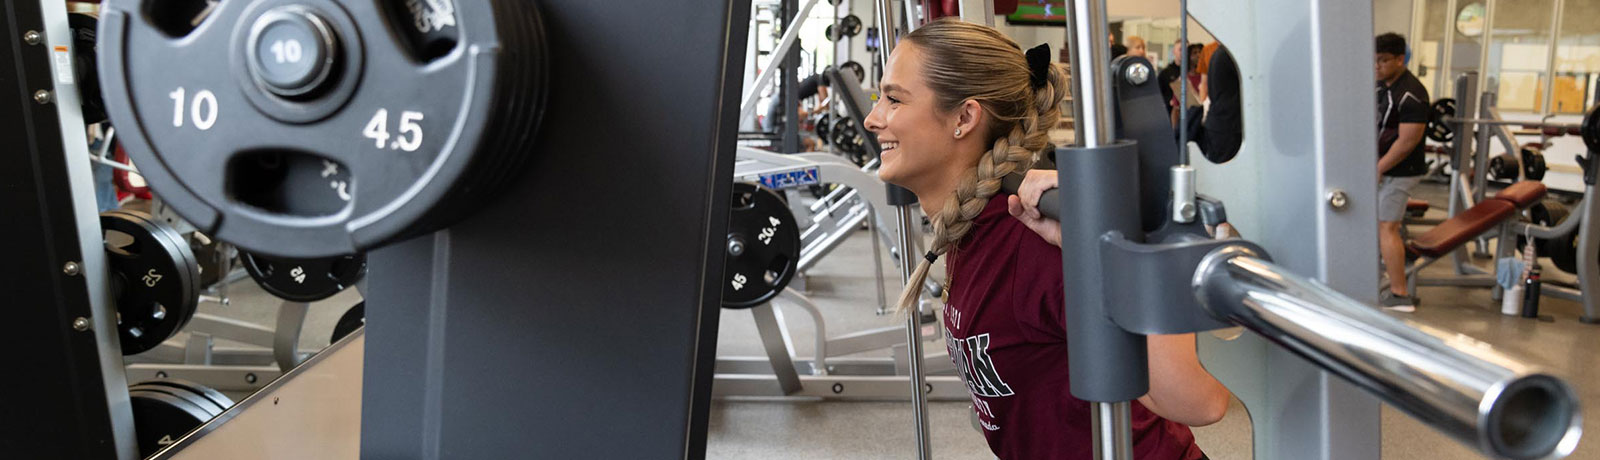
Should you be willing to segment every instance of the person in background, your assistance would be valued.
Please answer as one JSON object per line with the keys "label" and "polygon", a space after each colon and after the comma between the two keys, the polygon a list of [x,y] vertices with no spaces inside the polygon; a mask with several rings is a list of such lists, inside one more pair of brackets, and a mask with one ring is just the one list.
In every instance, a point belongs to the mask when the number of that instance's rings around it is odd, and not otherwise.
{"label": "person in background", "polygon": [[[1216,42],[1205,45],[1193,44],[1188,47],[1187,59],[1190,64],[1186,82],[1189,86],[1187,90],[1187,96],[1183,96],[1176,86],[1183,83],[1175,82],[1172,89],[1174,96],[1170,104],[1173,108],[1171,112],[1171,122],[1176,127],[1180,121],[1180,116],[1178,110],[1185,110],[1189,107],[1203,106],[1206,98],[1205,89],[1205,75],[1211,55],[1210,51],[1215,49]],[[1181,101],[1177,99],[1181,97],[1187,97]]]}
{"label": "person in background", "polygon": [[1169,101],[1174,125],[1176,125],[1178,117],[1176,110],[1191,105],[1198,105],[1201,99],[1199,89],[1203,79],[1203,69],[1201,69],[1200,57],[1205,45],[1197,44],[1190,44],[1186,46],[1184,56],[1188,63],[1188,73],[1186,77],[1188,87],[1188,99],[1184,101],[1178,101],[1179,94],[1178,85],[1182,83],[1177,79],[1168,84],[1167,89],[1170,93]]}
{"label": "person in background", "polygon": [[1126,38],[1124,42],[1127,49],[1126,55],[1138,57],[1147,57],[1147,44],[1145,40],[1138,36],[1131,36],[1131,35]]}
{"label": "person in background", "polygon": [[1127,54],[1128,48],[1117,41],[1114,34],[1108,34],[1108,43],[1110,43],[1110,60],[1114,60],[1123,55]]}
{"label": "person in background", "polygon": [[[796,120],[804,120],[813,114],[825,112],[831,100],[829,92],[830,80],[823,74],[818,73],[810,76],[800,81],[797,87],[796,96],[799,101]],[[787,118],[782,115],[783,97],[774,97],[765,117],[764,124],[768,132],[776,133],[780,132]],[[803,150],[813,151],[820,147],[820,142],[812,137],[802,135]]]}
{"label": "person in background", "polygon": [[1184,48],[1185,50],[1184,42],[1180,42],[1173,44],[1171,51],[1172,60],[1158,72],[1158,86],[1168,106],[1168,113],[1175,107],[1175,87],[1174,83],[1178,80],[1182,71],[1180,67],[1181,60],[1185,57]]}
{"label": "person in background", "polygon": [[1402,312],[1415,312],[1416,299],[1407,291],[1405,245],[1400,232],[1410,191],[1427,171],[1423,151],[1422,135],[1430,114],[1430,100],[1426,88],[1404,65],[1407,47],[1404,37],[1394,33],[1386,33],[1375,38],[1375,60],[1378,144],[1378,159],[1377,170],[1379,174],[1378,211],[1380,252],[1385,270],[1390,280],[1390,288],[1382,297],[1380,303],[1386,309]]}

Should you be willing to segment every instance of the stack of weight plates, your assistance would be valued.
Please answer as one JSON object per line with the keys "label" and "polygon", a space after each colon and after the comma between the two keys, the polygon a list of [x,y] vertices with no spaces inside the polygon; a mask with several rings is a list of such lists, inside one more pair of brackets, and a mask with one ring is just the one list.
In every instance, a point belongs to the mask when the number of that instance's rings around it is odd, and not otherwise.
{"label": "stack of weight plates", "polygon": [[180,439],[189,432],[218,416],[234,404],[232,400],[211,388],[191,382],[175,379],[162,379],[138,383],[128,389],[135,422],[138,442],[141,456],[148,457]]}
{"label": "stack of weight plates", "polygon": [[200,276],[198,263],[187,241],[167,224],[147,214],[137,211],[115,210],[100,214],[113,297],[118,315],[118,329],[123,355],[132,355],[151,349],[175,334],[188,323],[197,310],[200,292]]}

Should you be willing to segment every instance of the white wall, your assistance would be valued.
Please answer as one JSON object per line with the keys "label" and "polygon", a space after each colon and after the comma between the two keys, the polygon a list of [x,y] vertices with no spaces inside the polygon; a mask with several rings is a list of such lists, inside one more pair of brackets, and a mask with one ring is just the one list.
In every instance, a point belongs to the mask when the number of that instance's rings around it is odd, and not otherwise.
{"label": "white wall", "polygon": [[1066,40],[1066,27],[1019,25],[1015,26],[1006,24],[1004,18],[997,18],[996,29],[1000,31],[1017,42],[1025,50],[1047,42],[1053,51],[1057,53],[1063,48]]}
{"label": "white wall", "polygon": [[1373,0],[1374,35],[1392,32],[1407,36],[1408,40],[1412,23],[1413,9],[1413,0]]}

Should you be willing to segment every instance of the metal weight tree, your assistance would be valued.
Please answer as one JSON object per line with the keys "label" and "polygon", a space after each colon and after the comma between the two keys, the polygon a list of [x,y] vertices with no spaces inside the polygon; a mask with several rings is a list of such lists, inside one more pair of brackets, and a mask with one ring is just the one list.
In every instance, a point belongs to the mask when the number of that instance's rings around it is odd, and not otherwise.
{"label": "metal weight tree", "polygon": [[[1342,249],[1374,246],[1373,163],[1344,161],[1335,153],[1371,149],[1373,108],[1364,95],[1371,28],[1368,6],[1327,0],[1202,1],[1197,12],[1238,57],[1246,102],[1243,118],[1253,137],[1235,164],[1200,166],[1190,175],[1174,150],[1170,124],[1146,109],[1161,106],[1147,60],[1124,57],[1105,67],[1104,1],[1086,0],[1069,8],[1068,32],[1074,68],[1079,144],[1056,151],[1061,190],[1040,201],[1044,212],[1062,218],[1063,269],[1073,396],[1091,402],[1095,457],[1121,459],[1132,457],[1129,401],[1147,392],[1149,379],[1144,335],[1197,332],[1239,325],[1259,334],[1220,344],[1202,339],[1202,357],[1208,368],[1253,409],[1257,455],[1266,458],[1378,458],[1376,397],[1485,455],[1507,458],[1559,458],[1571,453],[1582,433],[1576,396],[1565,382],[1472,339],[1399,321],[1335,289],[1372,295],[1371,254]],[[1195,206],[1184,207],[1195,180],[1213,177],[1215,195],[1234,203],[1240,229],[1261,242],[1209,239],[1204,227],[1227,222],[1220,200],[1195,196]],[[1301,107],[1295,117],[1265,113],[1256,107]],[[1316,272],[1323,281],[1305,279],[1295,273]],[[1270,14],[1238,14],[1241,9],[1274,12]]]}

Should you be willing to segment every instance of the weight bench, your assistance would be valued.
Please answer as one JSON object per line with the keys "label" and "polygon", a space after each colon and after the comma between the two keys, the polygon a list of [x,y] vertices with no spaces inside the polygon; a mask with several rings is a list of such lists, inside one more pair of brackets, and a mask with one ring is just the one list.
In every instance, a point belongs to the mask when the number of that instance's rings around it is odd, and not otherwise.
{"label": "weight bench", "polygon": [[[1539,202],[1547,192],[1545,185],[1537,181],[1522,181],[1514,184],[1453,217],[1442,222],[1430,230],[1414,238],[1407,243],[1407,251],[1420,257],[1406,271],[1408,291],[1414,293],[1418,282],[1417,272],[1441,259],[1467,242],[1492,229],[1500,228],[1500,236],[1498,254],[1507,255],[1510,249],[1504,246],[1510,234],[1508,224],[1515,222],[1519,211]],[[1487,284],[1494,284],[1492,277]]]}
{"label": "weight bench", "polygon": [[1430,208],[1430,204],[1427,200],[1412,199],[1408,199],[1405,209],[1406,209],[1406,217],[1422,217]]}

